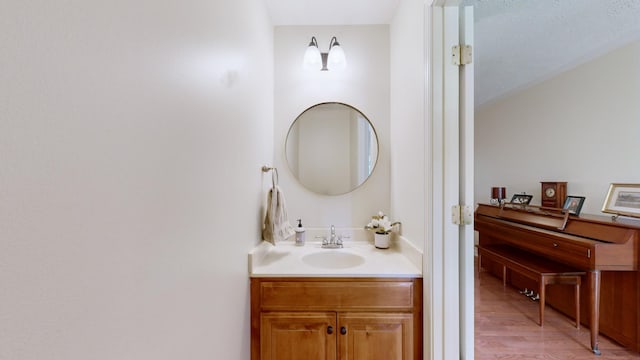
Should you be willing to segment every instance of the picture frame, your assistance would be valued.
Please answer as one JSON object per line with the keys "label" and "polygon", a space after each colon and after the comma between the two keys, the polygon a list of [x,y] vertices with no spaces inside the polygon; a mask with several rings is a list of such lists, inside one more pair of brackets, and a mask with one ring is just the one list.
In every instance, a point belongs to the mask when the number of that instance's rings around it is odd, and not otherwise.
{"label": "picture frame", "polygon": [[533,197],[533,195],[521,194],[514,194],[512,197],[510,202],[514,204],[527,205],[529,205]]}
{"label": "picture frame", "polygon": [[602,212],[614,214],[618,216],[640,217],[640,184],[618,183],[611,183],[602,208]]}
{"label": "picture frame", "polygon": [[567,211],[571,214],[578,216],[579,216],[582,207],[585,200],[585,197],[581,196],[566,196],[566,198],[563,206],[563,210]]}

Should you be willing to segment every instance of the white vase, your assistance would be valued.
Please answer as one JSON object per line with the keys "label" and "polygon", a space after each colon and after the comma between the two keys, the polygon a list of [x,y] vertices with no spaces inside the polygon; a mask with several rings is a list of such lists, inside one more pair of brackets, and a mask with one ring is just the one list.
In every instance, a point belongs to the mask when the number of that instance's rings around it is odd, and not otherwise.
{"label": "white vase", "polygon": [[390,234],[384,234],[374,233],[374,244],[376,248],[385,249],[389,248],[390,244]]}

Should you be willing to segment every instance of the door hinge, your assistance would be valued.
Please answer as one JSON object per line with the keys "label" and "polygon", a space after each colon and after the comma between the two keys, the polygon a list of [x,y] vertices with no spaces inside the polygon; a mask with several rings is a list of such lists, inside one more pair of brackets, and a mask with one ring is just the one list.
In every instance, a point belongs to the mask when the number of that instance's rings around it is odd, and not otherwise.
{"label": "door hinge", "polygon": [[467,205],[454,205],[452,208],[452,223],[458,225],[468,225],[472,224],[473,220],[473,212],[471,207]]}
{"label": "door hinge", "polygon": [[452,63],[459,66],[461,65],[472,64],[472,45],[456,45],[452,47]]}

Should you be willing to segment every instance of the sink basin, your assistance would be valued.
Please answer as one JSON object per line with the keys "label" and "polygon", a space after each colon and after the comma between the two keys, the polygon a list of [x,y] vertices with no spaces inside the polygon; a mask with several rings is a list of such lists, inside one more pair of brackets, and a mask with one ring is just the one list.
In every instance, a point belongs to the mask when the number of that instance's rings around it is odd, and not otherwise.
{"label": "sink basin", "polygon": [[350,253],[338,251],[331,251],[327,250],[327,251],[311,253],[302,257],[302,261],[306,264],[315,267],[329,269],[343,269],[358,266],[364,263],[365,261],[364,257]]}

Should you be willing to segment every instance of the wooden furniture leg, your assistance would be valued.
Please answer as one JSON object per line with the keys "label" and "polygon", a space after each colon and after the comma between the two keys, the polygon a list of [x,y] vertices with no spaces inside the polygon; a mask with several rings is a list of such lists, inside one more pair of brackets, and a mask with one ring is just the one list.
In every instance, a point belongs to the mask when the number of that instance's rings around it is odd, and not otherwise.
{"label": "wooden furniture leg", "polygon": [[547,280],[545,276],[542,276],[539,282],[539,325],[543,327],[544,319],[545,299]]}
{"label": "wooden furniture leg", "polygon": [[580,330],[580,282],[577,282],[575,286],[575,295],[576,313],[575,317],[576,321],[576,328]]}
{"label": "wooden furniture leg", "polygon": [[599,329],[599,314],[600,292],[600,285],[601,275],[599,270],[593,270],[588,273],[591,288],[590,311],[590,323],[591,345],[592,352],[597,355],[600,355],[601,353],[599,349],[598,337]]}
{"label": "wooden furniture leg", "polygon": [[503,287],[506,287],[507,277],[507,269],[506,265],[503,264]]}

